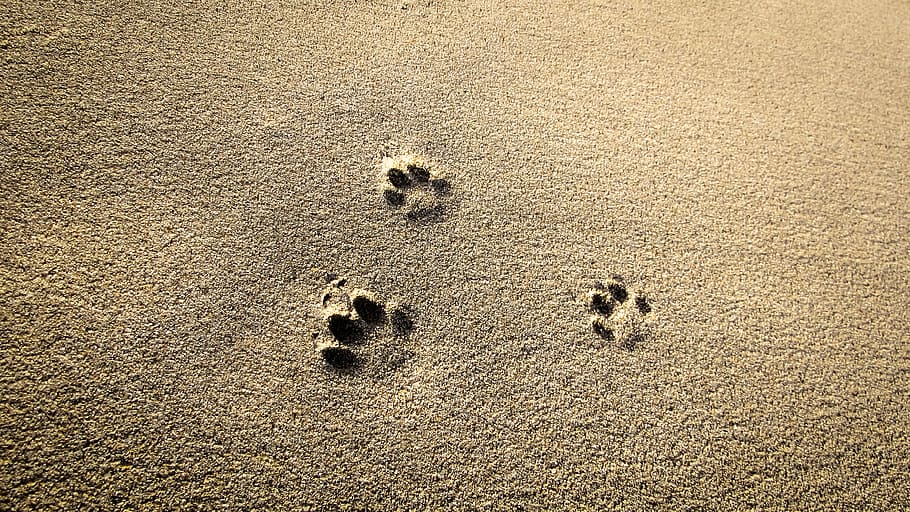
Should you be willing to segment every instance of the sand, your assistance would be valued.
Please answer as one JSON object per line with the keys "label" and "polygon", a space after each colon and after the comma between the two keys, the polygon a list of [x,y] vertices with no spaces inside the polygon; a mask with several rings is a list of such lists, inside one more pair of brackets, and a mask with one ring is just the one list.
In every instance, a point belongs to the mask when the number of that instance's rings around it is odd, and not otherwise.
{"label": "sand", "polygon": [[[892,510],[910,507],[910,87],[910,4],[897,1],[787,3],[382,1],[374,2],[11,2],[0,4],[0,509],[539,510]],[[400,206],[387,203],[383,158],[413,160],[447,180],[448,190],[407,182]],[[357,329],[344,343],[329,332],[322,292],[346,278],[333,302]],[[631,299],[590,302],[618,276]],[[369,322],[345,302],[352,293],[378,305]]]}

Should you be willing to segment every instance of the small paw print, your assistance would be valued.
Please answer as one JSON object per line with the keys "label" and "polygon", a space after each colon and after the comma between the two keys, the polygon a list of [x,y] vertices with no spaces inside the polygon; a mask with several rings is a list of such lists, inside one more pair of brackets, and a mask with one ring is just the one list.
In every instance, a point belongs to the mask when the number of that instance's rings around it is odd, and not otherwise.
{"label": "small paw print", "polygon": [[[383,301],[378,295],[368,290],[360,289],[347,290],[347,280],[342,278],[331,281],[321,294],[320,303],[325,332],[314,334],[316,352],[331,366],[337,369],[346,370],[363,366],[366,361],[385,362],[394,369],[410,359],[414,354],[386,336],[387,332],[401,341],[413,327],[413,312],[409,307]],[[354,348],[374,341],[378,343],[370,343],[377,353],[365,354]]]}
{"label": "small paw print", "polygon": [[425,158],[415,155],[403,155],[396,157],[384,156],[381,166],[383,185],[382,195],[388,205],[396,209],[403,209],[407,218],[413,221],[437,221],[443,218],[449,207],[448,197],[451,193],[451,185],[448,179],[430,166]]}
{"label": "small paw print", "polygon": [[587,292],[584,298],[584,302],[591,314],[590,323],[594,332],[606,341],[617,342],[621,347],[631,350],[643,339],[652,309],[650,304],[644,295],[637,292],[629,292],[621,277],[616,276],[605,282],[596,282],[593,288]]}

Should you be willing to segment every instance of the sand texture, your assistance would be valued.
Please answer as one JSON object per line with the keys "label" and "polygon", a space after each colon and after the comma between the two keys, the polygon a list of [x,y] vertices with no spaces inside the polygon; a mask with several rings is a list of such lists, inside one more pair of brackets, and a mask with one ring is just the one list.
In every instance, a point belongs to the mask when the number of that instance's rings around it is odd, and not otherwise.
{"label": "sand texture", "polygon": [[910,8],[907,1],[730,2],[486,1],[475,0],[135,2],[3,0],[0,14],[0,510],[895,510],[910,508]]}

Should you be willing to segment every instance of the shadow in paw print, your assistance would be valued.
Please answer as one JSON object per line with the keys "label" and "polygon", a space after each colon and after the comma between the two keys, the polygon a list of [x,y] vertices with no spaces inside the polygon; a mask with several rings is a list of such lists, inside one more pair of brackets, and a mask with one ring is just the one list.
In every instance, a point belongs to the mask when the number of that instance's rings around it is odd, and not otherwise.
{"label": "shadow in paw print", "polygon": [[628,298],[628,292],[623,284],[616,282],[612,282],[608,284],[607,288],[611,295],[613,299],[620,303],[624,303]]}
{"label": "shadow in paw print", "polygon": [[349,293],[344,289],[346,283],[345,279],[336,279],[323,291],[321,301],[327,329],[338,342],[347,345],[363,342],[369,333],[376,328],[375,324],[384,320],[386,314],[384,305],[373,293],[365,290],[356,289]]}
{"label": "shadow in paw print", "polygon": [[368,323],[376,323],[381,321],[386,317],[385,309],[381,302],[371,293],[363,291],[356,291],[352,299],[352,306],[357,313],[359,317]]}
{"label": "shadow in paw print", "polygon": [[438,222],[443,220],[448,212],[451,201],[452,186],[449,180],[427,165],[422,157],[414,155],[403,155],[396,157],[385,157],[381,164],[383,178],[385,182],[382,194],[387,204],[396,209],[401,208],[408,220],[420,223]]}
{"label": "shadow in paw print", "polygon": [[411,184],[411,180],[407,174],[403,170],[396,166],[388,168],[387,175],[388,180],[395,188],[404,188]]}
{"label": "shadow in paw print", "polygon": [[406,336],[413,327],[413,312],[409,306],[393,302],[387,303],[374,292],[364,289],[347,290],[345,280],[332,276],[332,280],[320,295],[321,314],[324,324],[321,330],[314,332],[314,344],[317,353],[328,366],[338,371],[356,369],[358,373],[365,370],[377,378],[404,367],[415,355]]}
{"label": "shadow in paw print", "polygon": [[424,166],[413,163],[409,163],[407,166],[407,170],[410,175],[416,182],[425,183],[429,182],[431,178],[431,172]]}
{"label": "shadow in paw print", "polygon": [[358,360],[354,352],[347,348],[343,347],[329,345],[320,347],[319,352],[323,359],[333,368],[343,370],[352,369],[358,364]]}
{"label": "shadow in paw print", "polygon": [[431,187],[437,194],[444,195],[450,195],[452,191],[452,187],[450,183],[447,179],[440,178],[428,180]]}
{"label": "shadow in paw print", "polygon": [[606,320],[602,317],[598,316],[594,316],[591,321],[594,332],[607,341],[615,341],[615,335],[612,330],[607,324]]}
{"label": "shadow in paw print", "polygon": [[647,299],[636,291],[629,291],[619,276],[615,276],[605,283],[597,281],[585,297],[585,301],[592,315],[590,320],[593,331],[606,341],[615,342],[621,347],[631,351],[642,339],[648,323],[651,306]]}
{"label": "shadow in paw print", "polygon": [[650,313],[652,309],[647,299],[643,296],[637,296],[635,302],[636,306],[640,313],[643,315]]}
{"label": "shadow in paw print", "polygon": [[590,306],[591,310],[601,315],[608,316],[612,313],[616,304],[611,295],[606,295],[599,291],[593,291],[590,296]]}
{"label": "shadow in paw print", "polygon": [[328,330],[336,339],[342,343],[349,344],[356,342],[362,336],[363,330],[360,325],[352,319],[349,313],[334,313],[329,315],[326,321]]}
{"label": "shadow in paw print", "polygon": [[392,310],[389,316],[389,320],[394,336],[405,336],[413,329],[414,325],[412,318],[412,314],[409,307],[405,306],[398,306]]}
{"label": "shadow in paw print", "polygon": [[383,195],[386,201],[391,205],[397,207],[402,206],[405,202],[405,195],[400,190],[393,188],[387,188],[383,190]]}

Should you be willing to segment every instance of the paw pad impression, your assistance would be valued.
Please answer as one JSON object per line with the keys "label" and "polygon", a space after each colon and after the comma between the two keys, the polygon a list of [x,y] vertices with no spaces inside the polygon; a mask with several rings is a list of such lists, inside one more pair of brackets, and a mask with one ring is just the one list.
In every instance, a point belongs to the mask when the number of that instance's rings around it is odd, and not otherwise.
{"label": "paw pad impression", "polygon": [[405,336],[413,326],[410,308],[392,303],[387,304],[376,294],[368,290],[358,289],[346,291],[346,279],[334,279],[321,293],[321,309],[325,328],[328,332],[329,341],[320,341],[315,344],[316,352],[331,366],[338,369],[348,369],[359,365],[362,359],[355,352],[354,347],[365,343],[377,329],[388,327],[396,338]]}
{"label": "paw pad impression", "polygon": [[382,179],[384,183],[382,191],[383,198],[391,207],[404,210],[407,218],[414,221],[439,220],[446,212],[447,204],[445,199],[451,192],[451,184],[446,177],[430,166],[426,159],[417,155],[402,155],[397,157],[384,156],[381,165]]}
{"label": "paw pad impression", "polygon": [[589,320],[594,332],[606,341],[615,341],[622,347],[630,350],[642,339],[652,308],[645,296],[637,292],[630,292],[623,281],[618,275],[604,282],[597,281],[594,286],[584,297],[584,301],[591,315]]}

